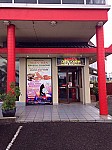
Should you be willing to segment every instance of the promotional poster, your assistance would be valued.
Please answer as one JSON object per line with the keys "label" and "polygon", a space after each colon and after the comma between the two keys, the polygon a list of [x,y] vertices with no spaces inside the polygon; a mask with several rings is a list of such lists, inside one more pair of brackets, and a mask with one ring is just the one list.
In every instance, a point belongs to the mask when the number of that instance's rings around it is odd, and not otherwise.
{"label": "promotional poster", "polygon": [[27,59],[27,99],[26,103],[29,104],[52,104],[52,97],[51,80],[51,59]]}

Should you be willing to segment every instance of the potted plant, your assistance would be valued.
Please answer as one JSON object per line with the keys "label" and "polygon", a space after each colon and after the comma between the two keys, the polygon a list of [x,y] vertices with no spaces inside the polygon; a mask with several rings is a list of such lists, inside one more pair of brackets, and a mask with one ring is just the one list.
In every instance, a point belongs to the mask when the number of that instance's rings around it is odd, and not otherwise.
{"label": "potted plant", "polygon": [[14,117],[16,112],[16,101],[17,97],[19,97],[21,93],[20,90],[20,88],[18,86],[17,87],[13,81],[10,85],[10,90],[6,93],[0,94],[0,98],[3,102],[2,107],[2,111],[3,117]]}

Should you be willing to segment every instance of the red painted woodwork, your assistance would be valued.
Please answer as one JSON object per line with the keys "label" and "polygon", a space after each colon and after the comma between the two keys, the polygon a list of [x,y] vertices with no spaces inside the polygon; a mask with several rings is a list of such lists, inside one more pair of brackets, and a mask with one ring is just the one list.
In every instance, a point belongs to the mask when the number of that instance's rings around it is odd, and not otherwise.
{"label": "red painted woodwork", "polygon": [[105,57],[104,42],[103,27],[96,27],[96,31],[97,43],[97,60],[98,76],[98,82],[99,96],[100,112],[101,115],[108,115],[108,111],[107,100],[106,87],[106,83],[105,68]]}
{"label": "red painted woodwork", "polygon": [[8,57],[7,72],[7,91],[11,90],[10,89],[10,86],[11,82],[15,82],[15,26],[13,25],[9,25],[7,28],[7,43]]}
{"label": "red painted woodwork", "polygon": [[112,45],[111,45],[107,48],[105,48],[105,52],[109,54],[112,54]]}
{"label": "red painted woodwork", "polygon": [[[96,54],[97,50],[97,48],[15,48],[16,53],[19,54],[64,54],[66,53],[71,54],[75,53],[76,54]],[[105,48],[104,50],[106,54],[111,54],[112,52],[112,46],[108,47],[110,48]],[[7,48],[0,48],[0,54],[7,54]]]}
{"label": "red painted woodwork", "polygon": [[20,53],[24,54],[28,53],[26,54],[33,54],[31,53],[36,54],[66,54],[64,53],[69,54],[76,54],[77,53],[78,54],[83,53],[81,54],[85,53],[83,54],[90,53],[95,53],[95,49],[94,48],[88,49],[90,48],[26,48],[20,49],[22,48],[18,49],[20,48],[16,49],[16,53]]}
{"label": "red painted woodwork", "polygon": [[[96,52],[96,48],[15,48],[16,53],[19,54],[66,54],[64,53],[69,54],[95,54]],[[7,48],[0,48],[0,54],[6,54],[7,52]]]}
{"label": "red painted woodwork", "polygon": [[67,21],[71,20],[72,21],[103,21],[107,21],[108,19],[107,15],[108,9],[58,9],[60,8],[54,9],[43,9],[35,8],[37,9],[31,8],[0,8],[0,20],[31,20],[50,21],[54,20]]}

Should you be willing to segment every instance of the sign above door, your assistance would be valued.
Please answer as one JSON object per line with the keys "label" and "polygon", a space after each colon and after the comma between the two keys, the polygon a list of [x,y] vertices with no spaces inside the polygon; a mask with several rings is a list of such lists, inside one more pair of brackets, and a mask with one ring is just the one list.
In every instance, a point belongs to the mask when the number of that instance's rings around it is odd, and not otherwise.
{"label": "sign above door", "polygon": [[63,58],[57,58],[57,66],[84,66],[85,64],[85,58],[81,58],[71,57],[67,57]]}

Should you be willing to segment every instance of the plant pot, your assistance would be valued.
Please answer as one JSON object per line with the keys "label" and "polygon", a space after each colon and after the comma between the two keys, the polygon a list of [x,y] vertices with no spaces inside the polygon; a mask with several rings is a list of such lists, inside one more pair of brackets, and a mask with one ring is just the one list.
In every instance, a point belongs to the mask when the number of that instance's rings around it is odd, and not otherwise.
{"label": "plant pot", "polygon": [[2,109],[3,118],[4,117],[14,117],[16,112],[16,108],[15,108],[11,110],[4,110]]}

